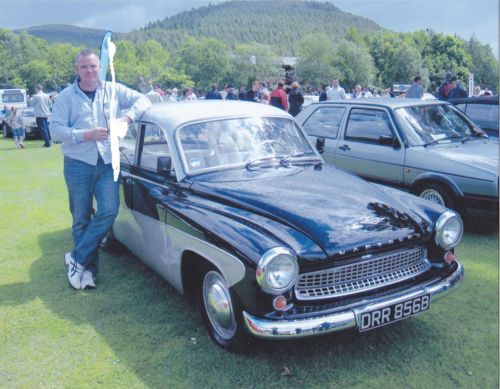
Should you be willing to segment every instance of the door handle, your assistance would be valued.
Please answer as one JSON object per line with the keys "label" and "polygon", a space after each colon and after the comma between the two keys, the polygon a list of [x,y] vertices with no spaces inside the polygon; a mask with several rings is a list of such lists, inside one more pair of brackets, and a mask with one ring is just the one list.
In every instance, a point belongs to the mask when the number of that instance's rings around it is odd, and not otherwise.
{"label": "door handle", "polygon": [[339,145],[339,149],[343,150],[344,151],[349,151],[350,149],[350,147],[349,146],[345,144],[346,145],[340,146]]}
{"label": "door handle", "polygon": [[124,181],[125,186],[126,185],[130,185],[128,186],[132,185],[133,181],[134,180],[130,177],[126,177]]}

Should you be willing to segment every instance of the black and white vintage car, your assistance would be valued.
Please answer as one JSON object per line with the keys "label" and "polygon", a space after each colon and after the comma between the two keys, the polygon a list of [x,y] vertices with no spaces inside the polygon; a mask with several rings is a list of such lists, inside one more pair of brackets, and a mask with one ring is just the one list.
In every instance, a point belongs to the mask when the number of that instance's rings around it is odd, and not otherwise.
{"label": "black and white vintage car", "polygon": [[174,286],[180,293],[197,294],[208,331],[217,344],[232,349],[245,344],[249,334],[264,338],[296,338],[352,328],[365,331],[403,319],[429,309],[439,297],[446,295],[462,279],[464,271],[454,254],[454,248],[461,240],[463,228],[461,218],[454,212],[410,194],[370,183],[326,164],[290,115],[273,107],[251,102],[202,102],[154,105],[135,123],[131,125],[121,145],[121,207],[112,231],[114,237]]}

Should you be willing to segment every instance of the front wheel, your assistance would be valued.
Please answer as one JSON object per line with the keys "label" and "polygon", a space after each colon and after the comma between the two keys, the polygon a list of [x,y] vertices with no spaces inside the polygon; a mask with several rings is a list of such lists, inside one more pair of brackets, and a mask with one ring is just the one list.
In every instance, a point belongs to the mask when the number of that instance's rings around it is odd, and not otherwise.
{"label": "front wheel", "polygon": [[243,326],[241,318],[241,311],[233,299],[231,291],[222,275],[217,270],[209,270],[204,275],[202,279],[201,294],[201,308],[204,321],[211,338],[221,347],[234,351],[239,351],[246,345],[248,336]]}
{"label": "front wheel", "polygon": [[453,199],[444,189],[437,185],[431,184],[430,185],[423,187],[419,195],[422,198],[448,208],[454,208],[454,203]]}

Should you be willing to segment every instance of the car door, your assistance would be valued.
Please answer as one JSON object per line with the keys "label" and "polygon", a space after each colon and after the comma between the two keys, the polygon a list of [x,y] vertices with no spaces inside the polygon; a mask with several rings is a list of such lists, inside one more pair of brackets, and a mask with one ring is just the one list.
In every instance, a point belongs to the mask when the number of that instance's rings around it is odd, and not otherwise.
{"label": "car door", "polygon": [[342,119],[346,109],[344,106],[327,105],[316,108],[312,113],[303,123],[303,127],[311,140],[323,157],[326,163],[334,164],[334,155],[336,150],[337,138]]}
{"label": "car door", "polygon": [[166,224],[167,219],[166,214],[167,205],[175,191],[175,179],[166,177],[157,171],[159,157],[170,157],[170,150],[166,133],[160,126],[152,123],[141,123],[140,128],[140,137],[138,141],[136,166],[133,172],[132,195],[133,223],[136,227],[135,235],[130,239],[134,241],[132,251],[151,267],[167,279],[169,279],[168,262],[168,251],[169,247]]}
{"label": "car door", "polygon": [[390,117],[387,109],[372,107],[352,107],[349,111],[342,136],[338,141],[335,156],[335,165],[339,168],[352,172],[368,179],[394,185],[399,185],[403,184],[404,172],[405,150]]}
{"label": "car door", "polygon": [[128,126],[128,130],[125,136],[120,142],[120,179],[119,197],[120,205],[118,214],[113,227],[113,234],[121,241],[128,241],[133,235],[133,230],[128,222],[132,216],[132,201],[133,173],[135,168],[137,153],[137,149],[139,134],[139,123],[133,123]]}

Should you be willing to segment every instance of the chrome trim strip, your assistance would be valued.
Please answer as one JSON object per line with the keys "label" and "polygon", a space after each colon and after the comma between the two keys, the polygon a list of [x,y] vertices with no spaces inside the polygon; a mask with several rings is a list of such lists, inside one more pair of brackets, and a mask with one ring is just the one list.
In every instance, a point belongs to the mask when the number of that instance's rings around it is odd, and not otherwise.
{"label": "chrome trim strip", "polygon": [[434,280],[405,291],[381,298],[368,299],[360,305],[354,308],[328,315],[314,317],[312,318],[292,320],[272,320],[259,318],[243,311],[243,320],[248,331],[253,335],[257,337],[274,339],[291,338],[297,338],[333,332],[350,328],[358,327],[356,316],[361,312],[387,306],[422,295],[427,294],[431,294],[431,300],[434,301],[448,294],[464,277],[464,270],[461,264],[457,261],[457,268],[451,275],[444,279]]}

